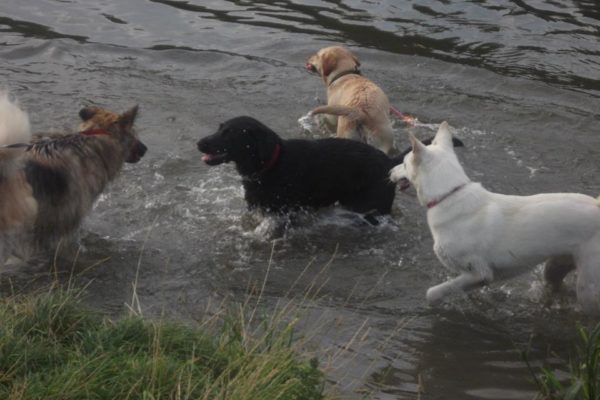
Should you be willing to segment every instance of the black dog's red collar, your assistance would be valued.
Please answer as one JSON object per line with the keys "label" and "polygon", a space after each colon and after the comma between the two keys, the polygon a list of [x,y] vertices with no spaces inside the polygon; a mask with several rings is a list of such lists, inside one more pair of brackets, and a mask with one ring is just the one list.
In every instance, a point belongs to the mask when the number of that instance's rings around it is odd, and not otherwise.
{"label": "black dog's red collar", "polygon": [[103,129],[99,128],[92,128],[94,129],[90,129],[80,132],[80,134],[88,136],[94,136],[105,135],[109,135],[109,132]]}
{"label": "black dog's red collar", "polygon": [[439,204],[447,198],[458,191],[463,188],[467,184],[461,184],[437,199],[431,201],[426,204],[427,208],[430,209],[434,207]]}
{"label": "black dog's red collar", "polygon": [[275,148],[273,154],[271,158],[265,165],[263,168],[258,174],[261,174],[266,172],[272,168],[278,160],[280,156],[281,150],[281,145],[276,143]]}

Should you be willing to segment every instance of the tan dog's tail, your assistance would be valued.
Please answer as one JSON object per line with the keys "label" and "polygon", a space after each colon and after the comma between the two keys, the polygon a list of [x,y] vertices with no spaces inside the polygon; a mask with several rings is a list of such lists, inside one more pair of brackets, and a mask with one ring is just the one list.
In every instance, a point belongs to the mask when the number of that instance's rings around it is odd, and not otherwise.
{"label": "tan dog's tail", "polygon": [[600,195],[597,199],[597,204],[600,208]]}
{"label": "tan dog's tail", "polygon": [[357,123],[362,123],[366,118],[365,113],[358,109],[353,107],[337,105],[328,105],[315,108],[311,113],[314,114],[329,114],[338,116],[342,116],[348,118]]}

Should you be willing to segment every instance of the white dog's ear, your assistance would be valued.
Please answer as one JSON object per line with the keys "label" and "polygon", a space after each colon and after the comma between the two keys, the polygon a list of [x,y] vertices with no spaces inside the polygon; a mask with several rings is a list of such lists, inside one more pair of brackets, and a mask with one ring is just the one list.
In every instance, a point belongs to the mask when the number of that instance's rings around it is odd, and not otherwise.
{"label": "white dog's ear", "polygon": [[421,161],[427,151],[427,149],[425,145],[420,141],[410,132],[409,133],[409,139],[411,144],[414,161],[418,163],[419,162]]}
{"label": "white dog's ear", "polygon": [[448,149],[453,149],[453,143],[452,136],[450,132],[448,123],[445,121],[440,124],[440,125],[433,142],[434,144],[439,145]]}

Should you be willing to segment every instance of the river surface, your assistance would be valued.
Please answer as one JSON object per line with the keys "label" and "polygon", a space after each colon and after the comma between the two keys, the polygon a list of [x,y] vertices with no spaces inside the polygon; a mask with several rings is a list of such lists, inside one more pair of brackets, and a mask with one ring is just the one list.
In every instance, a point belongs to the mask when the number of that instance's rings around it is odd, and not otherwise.
{"label": "river surface", "polygon": [[[119,111],[139,103],[141,114],[135,125],[149,150],[140,164],[126,165],[121,175],[100,198],[80,233],[87,250],[73,263],[77,279],[86,285],[89,302],[117,315],[132,303],[133,285],[143,314],[188,319],[200,318],[208,303],[227,298],[242,302],[251,290],[266,281],[261,301],[268,309],[313,290],[302,306],[301,334],[310,337],[306,350],[314,351],[328,371],[331,390],[342,398],[409,399],[531,399],[536,392],[519,352],[528,348],[534,366],[544,361],[566,370],[554,354],[566,356],[573,340],[575,322],[582,318],[574,302],[572,279],[560,301],[545,298],[539,271],[457,298],[444,306],[430,309],[425,303],[425,290],[448,276],[434,256],[424,213],[412,191],[397,194],[393,214],[378,227],[363,226],[354,214],[327,209],[275,240],[266,232],[265,225],[246,214],[240,179],[231,164],[212,168],[204,165],[194,143],[231,116],[254,115],[286,138],[325,136],[303,130],[296,120],[326,98],[321,80],[303,70],[306,58],[324,45],[345,44],[360,57],[363,73],[381,86],[397,109],[417,117],[421,123],[413,129],[398,121],[395,125],[397,147],[405,148],[409,129],[419,136],[430,136],[441,121],[447,120],[467,146],[457,151],[469,176],[491,190],[512,194],[566,191],[600,195],[600,4],[594,0],[405,0],[210,1],[150,0],[2,0],[0,7],[0,85],[9,90],[29,113],[35,131],[75,129],[78,109],[91,103]],[[46,279],[48,269],[31,266],[5,272],[1,279],[18,292]],[[66,282],[70,266],[63,267],[57,274]]]}

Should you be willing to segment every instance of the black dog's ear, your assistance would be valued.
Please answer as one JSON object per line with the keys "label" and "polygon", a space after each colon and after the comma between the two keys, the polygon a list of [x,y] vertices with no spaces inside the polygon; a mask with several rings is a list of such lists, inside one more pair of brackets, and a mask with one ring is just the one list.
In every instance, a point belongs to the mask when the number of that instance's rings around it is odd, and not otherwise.
{"label": "black dog's ear", "polygon": [[464,147],[464,144],[460,139],[456,138],[453,137],[452,139],[454,148],[455,147]]}
{"label": "black dog's ear", "polygon": [[[412,151],[412,147],[408,147],[397,156],[392,158],[394,162],[395,165],[401,164],[403,161],[406,155]],[[455,147],[463,147],[464,143],[459,139],[454,137],[452,139],[454,148]],[[430,145],[433,141],[435,137],[430,137],[420,141],[426,146]]]}
{"label": "black dog's ear", "polygon": [[[454,147],[463,147],[464,145],[464,143],[459,139],[454,137],[452,138],[453,146]],[[421,141],[422,143],[426,145],[430,145],[433,142],[434,138],[435,137],[430,137]]]}
{"label": "black dog's ear", "polygon": [[89,120],[90,119],[95,115],[97,111],[95,107],[85,107],[79,111],[79,115],[82,120],[85,121]]}
{"label": "black dog's ear", "polygon": [[276,133],[271,130],[267,128],[268,129],[262,129],[256,132],[257,146],[258,155],[262,166],[266,166],[273,162],[273,159],[278,156],[278,146],[281,146],[282,140]]}

